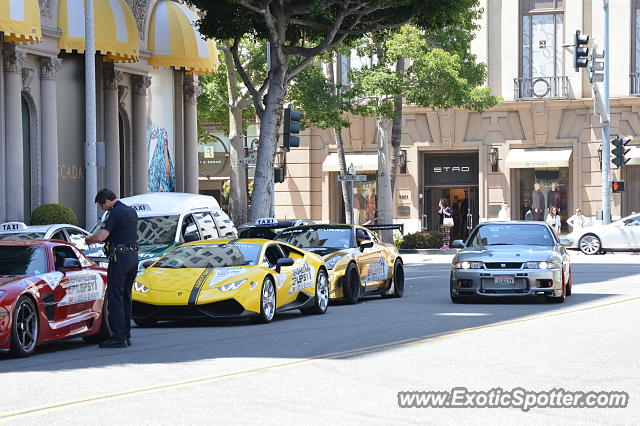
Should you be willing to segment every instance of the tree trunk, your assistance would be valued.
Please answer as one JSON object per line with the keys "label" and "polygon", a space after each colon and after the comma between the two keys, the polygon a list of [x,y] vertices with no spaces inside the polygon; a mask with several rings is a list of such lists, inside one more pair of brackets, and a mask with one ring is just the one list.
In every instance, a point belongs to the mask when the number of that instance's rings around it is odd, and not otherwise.
{"label": "tree trunk", "polygon": [[265,108],[260,118],[260,131],[252,199],[249,220],[254,221],[262,217],[269,217],[271,213],[271,204],[274,200],[274,190],[273,171],[275,155],[279,138],[280,118],[286,93],[285,84],[285,78],[286,64],[282,64],[272,60],[269,82],[265,99]]}
{"label": "tree trunk", "polygon": [[[391,156],[391,194],[394,195],[396,179],[398,171],[398,160],[401,144],[401,134],[403,98],[400,94],[395,100],[395,112],[392,126],[391,145],[392,149]],[[404,72],[404,58],[397,59],[396,68],[396,72],[400,73]]]}
{"label": "tree trunk", "polygon": [[[353,193],[352,182],[341,181],[343,199],[345,210],[345,217],[348,224],[354,224],[352,200],[351,194]],[[334,128],[334,136],[337,148],[337,153],[339,161],[340,171],[341,175],[346,175],[347,170],[344,146],[344,142],[340,130]],[[329,63],[325,66],[327,78],[331,84],[336,84],[336,82],[333,63]],[[342,64],[338,53],[336,64]]]}
{"label": "tree trunk", "polygon": [[[388,159],[389,146],[387,136],[387,120],[381,119],[377,119],[378,141],[378,152],[377,213],[377,224],[389,224],[393,223],[393,195],[391,191],[390,166]],[[387,243],[393,243],[393,231],[389,230],[379,232],[383,241]]]}

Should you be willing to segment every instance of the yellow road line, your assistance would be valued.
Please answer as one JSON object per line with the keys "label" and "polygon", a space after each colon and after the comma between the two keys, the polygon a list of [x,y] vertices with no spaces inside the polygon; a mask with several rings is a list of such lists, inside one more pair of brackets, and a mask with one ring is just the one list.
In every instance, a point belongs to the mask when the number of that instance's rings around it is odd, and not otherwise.
{"label": "yellow road line", "polygon": [[92,396],[7,412],[0,413],[0,423],[16,420],[72,407],[77,407],[124,398],[134,395],[139,395],[219,381],[226,379],[246,376],[252,374],[280,369],[308,363],[319,360],[341,359],[375,352],[390,348],[396,348],[431,341],[442,338],[455,336],[475,331],[508,325],[581,312],[623,303],[640,299],[640,296],[610,302],[547,314],[536,315],[518,319],[504,321],[461,329],[455,331],[439,333],[377,345],[359,348],[304,358],[298,360],[278,363],[255,368],[167,383],[163,384],[137,388],[111,393]]}

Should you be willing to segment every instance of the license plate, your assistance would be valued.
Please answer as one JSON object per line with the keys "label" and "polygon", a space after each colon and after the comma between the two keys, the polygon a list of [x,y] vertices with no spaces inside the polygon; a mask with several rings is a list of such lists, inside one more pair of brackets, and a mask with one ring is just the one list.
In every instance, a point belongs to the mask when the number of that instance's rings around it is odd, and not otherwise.
{"label": "license plate", "polygon": [[496,285],[507,285],[512,286],[516,283],[515,282],[513,277],[495,277],[494,280]]}

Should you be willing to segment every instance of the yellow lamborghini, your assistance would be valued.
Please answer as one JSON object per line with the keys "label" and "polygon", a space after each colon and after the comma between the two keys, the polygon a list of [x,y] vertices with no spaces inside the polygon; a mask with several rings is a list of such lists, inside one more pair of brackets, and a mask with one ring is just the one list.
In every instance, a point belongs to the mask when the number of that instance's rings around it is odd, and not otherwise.
{"label": "yellow lamborghini", "polygon": [[327,224],[317,224],[286,229],[275,237],[275,241],[287,243],[322,256],[329,271],[329,299],[343,299],[352,304],[357,302],[362,296],[379,295],[383,297],[402,297],[405,288],[403,263],[398,251],[394,245],[382,243],[371,229],[355,225]]}
{"label": "yellow lamborghini", "polygon": [[325,264],[319,256],[284,243],[261,239],[225,239],[219,240],[198,241],[181,245],[167,253],[138,275],[133,287],[133,319],[139,326],[154,326],[159,320],[173,320],[197,318],[224,318],[249,317],[258,322],[270,322],[277,312],[298,309],[304,314],[324,314],[328,305],[328,274]]}

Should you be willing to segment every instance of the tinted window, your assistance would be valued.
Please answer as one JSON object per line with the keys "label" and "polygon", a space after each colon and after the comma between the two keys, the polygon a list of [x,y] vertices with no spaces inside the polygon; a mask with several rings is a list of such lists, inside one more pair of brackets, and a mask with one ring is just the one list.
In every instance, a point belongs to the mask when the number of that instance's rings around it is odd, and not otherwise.
{"label": "tinted window", "polygon": [[85,234],[81,231],[67,227],[66,231],[68,235],[68,241],[72,244],[77,247],[81,250],[88,250],[89,248],[85,241]]}
{"label": "tinted window", "polygon": [[69,258],[79,260],[71,247],[65,246],[57,246],[53,248],[55,268],[57,270],[63,268],[64,264],[64,259]]}
{"label": "tinted window", "polygon": [[63,231],[61,230],[59,230],[52,235],[50,239],[54,240],[67,241],[67,239]]}
{"label": "tinted window", "polygon": [[497,224],[493,225],[484,225],[477,227],[469,239],[467,246],[515,245],[553,246],[555,243],[555,239],[549,231],[546,226],[537,224],[511,225],[506,224]]}
{"label": "tinted window", "polygon": [[179,216],[156,216],[152,217],[140,217],[138,220],[138,245],[167,244],[173,242],[175,238]]}
{"label": "tinted window", "polygon": [[37,239],[43,239],[45,234],[36,232],[25,232],[23,233],[4,233],[0,234],[0,240],[16,240]]}
{"label": "tinted window", "polygon": [[182,227],[181,236],[183,241],[186,234],[195,234],[198,240],[202,238],[198,230],[198,227],[192,215],[186,215],[183,220]]}
{"label": "tinted window", "polygon": [[191,245],[179,247],[168,253],[157,262],[153,267],[166,268],[212,268],[236,266],[257,265],[262,246],[254,244],[207,244],[205,245]]}
{"label": "tinted window", "polygon": [[342,249],[351,247],[352,243],[351,238],[352,232],[351,228],[315,227],[311,228],[297,228],[286,230],[279,234],[276,239],[298,247],[307,248],[317,248],[321,247]]}
{"label": "tinted window", "polygon": [[26,247],[0,246],[0,275],[8,276],[19,275],[31,275],[40,274],[48,272],[45,247]]}

